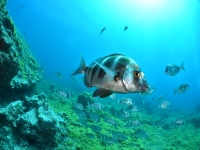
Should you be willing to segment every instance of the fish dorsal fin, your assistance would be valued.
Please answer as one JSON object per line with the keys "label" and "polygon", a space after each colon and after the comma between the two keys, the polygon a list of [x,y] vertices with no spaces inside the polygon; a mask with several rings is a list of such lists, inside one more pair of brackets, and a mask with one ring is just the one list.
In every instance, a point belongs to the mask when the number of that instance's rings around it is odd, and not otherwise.
{"label": "fish dorsal fin", "polygon": [[115,53],[108,55],[101,58],[105,58],[113,56],[125,56],[122,54]]}
{"label": "fish dorsal fin", "polygon": [[93,97],[101,96],[99,97],[102,98],[110,96],[112,93],[110,90],[105,90],[107,89],[98,88],[100,89],[96,89],[93,94]]}
{"label": "fish dorsal fin", "polygon": [[117,74],[115,72],[106,66],[99,63],[100,62],[95,61],[96,64],[100,66],[98,67],[100,67],[104,70],[107,75],[110,75],[108,76],[115,78],[113,77]]}

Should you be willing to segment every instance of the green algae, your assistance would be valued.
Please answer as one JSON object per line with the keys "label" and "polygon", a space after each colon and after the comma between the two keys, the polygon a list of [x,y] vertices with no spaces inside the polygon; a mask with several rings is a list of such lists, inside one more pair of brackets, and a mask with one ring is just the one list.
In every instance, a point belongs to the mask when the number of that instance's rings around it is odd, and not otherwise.
{"label": "green algae", "polygon": [[[129,119],[131,120],[138,119],[143,123],[140,127],[132,128],[126,128],[124,120],[112,116],[109,112],[105,111],[99,111],[98,113],[101,118],[99,124],[91,121],[87,121],[88,125],[87,127],[81,125],[77,116],[73,110],[73,105],[77,100],[78,96],[72,99],[68,99],[66,98],[61,100],[56,93],[52,93],[47,94],[47,97],[49,104],[53,110],[59,113],[65,113],[68,119],[67,118],[66,126],[69,132],[68,131],[67,135],[70,140],[66,141],[64,145],[70,149],[91,150],[119,150],[117,149],[124,150],[197,150],[200,146],[200,130],[193,125],[189,121],[185,126],[177,127],[171,127],[170,129],[166,130],[158,126],[153,126],[152,121],[160,118],[156,115],[149,115],[143,112],[137,112],[131,115]],[[109,144],[104,143],[100,135],[105,135],[111,137],[113,131],[121,132],[127,136],[127,140],[122,141],[117,143]],[[142,129],[147,132],[149,138],[137,138],[132,135],[138,129]],[[114,128],[112,124],[106,123],[103,116],[111,118],[116,122],[118,128]],[[91,131],[90,125],[96,125],[101,127],[102,129],[99,133],[95,133],[92,129]],[[88,133],[94,135],[94,138],[88,138]],[[48,88],[48,86],[43,84],[42,86]],[[86,93],[87,97],[90,97],[88,93]],[[60,102],[65,100],[65,103]],[[79,94],[82,95],[83,93]],[[45,83],[48,84],[48,82]]]}

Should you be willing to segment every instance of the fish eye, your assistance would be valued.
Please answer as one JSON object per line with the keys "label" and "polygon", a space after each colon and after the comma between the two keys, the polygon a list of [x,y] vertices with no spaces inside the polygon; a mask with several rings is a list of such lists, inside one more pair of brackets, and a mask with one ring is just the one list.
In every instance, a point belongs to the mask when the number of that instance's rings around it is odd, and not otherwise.
{"label": "fish eye", "polygon": [[137,79],[138,78],[141,76],[140,72],[136,71],[134,71],[134,75]]}

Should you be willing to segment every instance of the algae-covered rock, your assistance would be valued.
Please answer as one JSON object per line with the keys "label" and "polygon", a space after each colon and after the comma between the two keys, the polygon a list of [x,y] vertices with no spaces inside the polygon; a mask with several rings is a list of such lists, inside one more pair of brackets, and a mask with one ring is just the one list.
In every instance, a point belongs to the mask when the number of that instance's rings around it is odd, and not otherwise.
{"label": "algae-covered rock", "polygon": [[[55,113],[49,106],[45,98],[45,94],[41,92],[41,94],[30,97],[26,97],[24,101],[19,101],[11,102],[8,106],[4,108],[0,108],[0,118],[1,116],[0,125],[0,134],[5,135],[5,134],[9,136],[0,136],[0,143],[0,149],[5,149],[7,144],[11,146],[7,149],[12,149],[17,146],[18,148],[26,147],[26,149],[30,149],[31,145],[37,149],[50,149],[58,147],[60,143],[65,141],[66,137],[66,127],[65,129],[66,121],[64,117],[60,115]],[[4,131],[5,128],[8,131]]]}
{"label": "algae-covered rock", "polygon": [[0,93],[1,97],[5,96],[5,97],[13,95],[11,95],[16,89],[21,92],[25,92],[27,90],[31,88],[41,79],[43,75],[43,71],[39,65],[30,52],[29,46],[28,45],[20,34],[15,27],[13,22],[11,18],[8,14],[8,12],[5,8],[6,0],[1,0],[0,3],[0,8],[1,6],[0,13],[0,71]]}

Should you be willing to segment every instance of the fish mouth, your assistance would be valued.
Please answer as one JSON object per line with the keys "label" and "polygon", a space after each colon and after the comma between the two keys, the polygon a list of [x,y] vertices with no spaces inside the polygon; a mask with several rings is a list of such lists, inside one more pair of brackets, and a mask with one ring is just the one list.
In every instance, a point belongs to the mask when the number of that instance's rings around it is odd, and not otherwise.
{"label": "fish mouth", "polygon": [[143,92],[147,92],[149,87],[149,85],[147,84],[139,84],[139,89]]}

